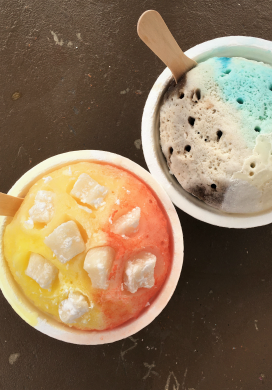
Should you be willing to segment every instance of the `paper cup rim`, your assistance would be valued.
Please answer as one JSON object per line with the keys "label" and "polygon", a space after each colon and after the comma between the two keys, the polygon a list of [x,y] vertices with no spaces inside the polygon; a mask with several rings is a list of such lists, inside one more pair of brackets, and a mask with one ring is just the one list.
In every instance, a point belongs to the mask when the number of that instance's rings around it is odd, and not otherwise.
{"label": "paper cup rim", "polygon": [[[272,222],[272,210],[254,214],[234,214],[223,212],[212,207],[185,191],[169,171],[159,143],[159,109],[162,97],[172,79],[172,74],[167,67],[158,77],[149,94],[144,109],[142,119],[142,143],[145,160],[151,174],[162,186],[166,191],[175,205],[188,214],[199,220],[219,227],[236,228],[249,228],[266,225]],[[232,36],[228,37],[217,38],[197,45],[185,52],[185,54],[199,63],[213,56],[242,57],[267,63],[272,65],[272,42],[259,38],[240,36]]]}
{"label": "paper cup rim", "polygon": [[150,306],[143,311],[139,316],[116,328],[103,331],[89,331],[79,330],[72,328],[60,323],[38,310],[25,296],[13,278],[3,254],[3,237],[5,226],[10,219],[6,217],[0,217],[0,237],[1,241],[0,250],[0,287],[5,297],[19,316],[36,329],[45,334],[56,339],[75,344],[93,345],[111,343],[125,338],[131,336],[151,323],[157,317],[167,304],[171,297],[175,289],[179,279],[183,262],[183,253],[184,251],[182,230],[178,216],[172,203],[168,195],[156,180],[143,168],[134,162],[122,156],[108,152],[93,150],[81,150],[60,154],[45,160],[28,171],[13,185],[8,194],[16,196],[25,196],[31,186],[40,178],[49,173],[66,165],[83,161],[102,162],[108,163],[127,170],[133,173],[151,188],[157,196],[164,208],[172,228],[173,244],[173,259],[170,271],[164,284]]}

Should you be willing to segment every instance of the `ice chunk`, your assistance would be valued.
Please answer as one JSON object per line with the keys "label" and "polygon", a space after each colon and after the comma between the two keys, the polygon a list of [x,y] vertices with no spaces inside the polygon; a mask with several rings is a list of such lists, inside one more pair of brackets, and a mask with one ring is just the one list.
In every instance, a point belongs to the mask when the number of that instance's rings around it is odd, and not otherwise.
{"label": "ice chunk", "polygon": [[34,223],[32,219],[30,217],[28,220],[24,221],[24,227],[27,229],[32,229],[34,227]]}
{"label": "ice chunk", "polygon": [[89,305],[87,299],[81,294],[77,292],[70,292],[69,297],[65,300],[62,301],[59,306],[59,316],[62,322],[69,324],[74,322],[83,315],[87,312],[89,311]]}
{"label": "ice chunk", "polygon": [[77,255],[85,250],[85,245],[79,230],[75,222],[73,221],[68,221],[58,226],[49,236],[45,237],[44,243],[49,247],[60,261],[61,263],[65,263],[70,260]]}
{"label": "ice chunk", "polygon": [[52,180],[52,177],[50,176],[46,176],[48,177],[44,177],[43,180],[45,184]]}
{"label": "ice chunk", "polygon": [[89,250],[85,258],[84,264],[84,268],[87,272],[91,280],[93,288],[105,289],[109,288],[108,287],[108,277],[115,257],[115,253],[114,249],[108,246],[98,247]]}
{"label": "ice chunk", "polygon": [[68,170],[63,171],[63,174],[68,176],[72,176],[72,171],[70,165],[68,169]]}
{"label": "ice chunk", "polygon": [[47,191],[41,190],[37,192],[34,205],[29,211],[30,218],[35,222],[40,222],[47,223],[52,219],[54,212],[54,208],[53,201],[54,193],[50,191]]}
{"label": "ice chunk", "polygon": [[53,201],[54,193],[51,191],[39,190],[36,195],[35,200],[36,201],[44,202],[53,203]]}
{"label": "ice chunk", "polygon": [[82,202],[87,204],[96,208],[100,207],[104,200],[104,198],[108,192],[107,188],[99,184],[87,174],[83,173],[79,177],[74,186],[70,194]]}
{"label": "ice chunk", "polygon": [[92,210],[87,207],[79,205],[78,206],[78,207],[89,213],[92,213]]}
{"label": "ice chunk", "polygon": [[58,273],[58,269],[41,255],[36,253],[31,253],[29,260],[28,266],[25,272],[25,274],[34,280],[39,284],[41,288],[47,289],[50,288],[52,283],[55,279]]}
{"label": "ice chunk", "polygon": [[135,293],[138,289],[142,287],[146,288],[150,288],[154,286],[154,270],[156,262],[156,256],[153,254],[148,252],[142,251],[129,259],[125,267],[124,280],[124,284],[126,289],[132,293]]}
{"label": "ice chunk", "polygon": [[141,210],[138,206],[126,214],[122,216],[116,221],[114,223],[111,229],[112,232],[116,234],[123,235],[129,235],[136,232],[139,224],[141,212]]}

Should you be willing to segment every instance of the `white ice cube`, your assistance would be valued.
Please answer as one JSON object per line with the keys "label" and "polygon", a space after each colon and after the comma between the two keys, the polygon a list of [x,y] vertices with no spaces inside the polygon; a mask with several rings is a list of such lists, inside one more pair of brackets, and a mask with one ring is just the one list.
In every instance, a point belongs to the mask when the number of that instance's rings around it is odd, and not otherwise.
{"label": "white ice cube", "polygon": [[48,177],[44,177],[43,180],[45,184],[51,181],[52,179],[52,177],[50,176],[46,176]]}
{"label": "white ice cube", "polygon": [[60,225],[48,236],[44,239],[44,243],[49,247],[60,261],[61,263],[65,263],[70,260],[77,255],[85,250],[85,245],[79,230],[75,222],[73,221],[69,221]]}
{"label": "white ice cube", "polygon": [[149,288],[153,287],[155,282],[154,277],[154,270],[156,262],[156,256],[153,254],[148,252],[142,251],[129,259],[125,267],[124,280],[124,284],[126,289],[132,293],[135,293],[138,289],[143,287],[145,288]]}
{"label": "white ice cube", "polygon": [[92,213],[92,210],[89,208],[84,206],[78,205],[79,208],[89,213]]}
{"label": "white ice cube", "polygon": [[61,302],[59,306],[59,314],[61,321],[67,324],[73,323],[74,322],[83,315],[87,312],[89,311],[89,305],[87,299],[81,294],[77,292],[70,292],[69,297]]}
{"label": "white ice cube", "polygon": [[122,216],[117,220],[114,222],[111,228],[111,231],[116,234],[121,235],[129,235],[136,232],[139,224],[141,213],[141,209],[138,207],[136,207],[126,214]]}
{"label": "white ice cube", "polygon": [[34,225],[34,223],[32,219],[30,217],[28,220],[24,221],[24,227],[27,229],[33,229]]}
{"label": "white ice cube", "polygon": [[65,170],[62,172],[64,175],[71,176],[72,176],[72,171],[70,165],[68,169],[69,170]]}
{"label": "white ice cube", "polygon": [[54,208],[53,201],[54,193],[50,191],[46,191],[43,190],[39,191],[36,194],[34,206],[30,208],[29,213],[30,217],[32,221],[37,222],[47,223],[52,219],[54,212]]}
{"label": "white ice cube", "polygon": [[39,284],[41,288],[47,289],[50,288],[58,273],[58,269],[41,255],[36,253],[31,253],[29,260],[28,266],[25,272],[25,274],[34,280]]}
{"label": "white ice cube", "polygon": [[71,195],[82,202],[87,204],[96,208],[100,207],[104,200],[104,198],[108,192],[107,188],[99,184],[87,174],[83,173],[79,177],[71,191]]}
{"label": "white ice cube", "polygon": [[90,249],[86,255],[83,268],[86,270],[91,280],[93,288],[107,289],[109,284],[108,279],[111,268],[115,257],[115,253],[114,249],[108,246],[98,247]]}

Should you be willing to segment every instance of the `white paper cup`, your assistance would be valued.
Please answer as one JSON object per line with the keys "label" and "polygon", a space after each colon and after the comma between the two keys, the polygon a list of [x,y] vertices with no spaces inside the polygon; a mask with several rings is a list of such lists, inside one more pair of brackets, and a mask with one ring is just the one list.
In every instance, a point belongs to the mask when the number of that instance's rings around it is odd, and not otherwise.
{"label": "white paper cup", "polygon": [[170,299],[176,287],[180,274],[183,262],[183,236],[180,222],[174,207],[168,196],[164,190],[149,173],[137,164],[126,158],[109,152],[87,150],[64,153],[50,158],[42,162],[24,174],[14,185],[8,193],[11,195],[24,197],[27,193],[30,187],[39,179],[45,175],[68,164],[84,161],[103,162],[109,163],[125,169],[133,173],[149,186],[155,192],[162,204],[168,216],[172,228],[173,238],[173,258],[171,268],[164,284],[159,293],[149,307],[147,307],[139,317],[133,319],[114,329],[102,331],[86,331],[74,329],[67,326],[56,321],[40,311],[26,298],[15,281],[11,273],[3,254],[3,237],[5,226],[12,218],[0,217],[0,238],[1,242],[0,251],[0,287],[5,297],[19,316],[36,329],[49,336],[59,340],[76,344],[92,345],[109,343],[123,339],[132,335],[139,331],[152,322],[164,308]]}
{"label": "white paper cup", "polygon": [[[142,142],[145,159],[148,167],[151,173],[155,178],[164,188],[175,205],[192,216],[200,220],[214,225],[231,228],[247,228],[260,226],[268,224],[272,222],[272,210],[254,214],[229,214],[216,209],[209,206],[184,190],[174,177],[169,172],[166,161],[161,149],[159,139],[159,111],[162,98],[173,76],[167,67],[158,78],[150,92],[147,100],[145,106],[142,119]],[[238,36],[219,38],[205,42],[194,47],[187,51],[186,55],[198,62],[202,62],[212,57],[242,57],[253,60],[260,61],[272,65],[272,42],[257,38]]]}

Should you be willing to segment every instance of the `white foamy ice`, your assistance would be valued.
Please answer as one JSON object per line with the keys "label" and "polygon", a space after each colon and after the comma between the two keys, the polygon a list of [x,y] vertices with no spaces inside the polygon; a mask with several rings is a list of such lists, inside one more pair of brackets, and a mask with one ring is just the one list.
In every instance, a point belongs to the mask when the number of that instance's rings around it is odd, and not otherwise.
{"label": "white foamy ice", "polygon": [[263,210],[266,210],[272,207],[272,199],[271,195],[272,189],[272,134],[267,134],[263,135],[259,135],[256,140],[256,144],[252,154],[244,160],[243,167],[239,172],[235,172],[233,175],[228,188],[224,196],[222,207],[223,210],[228,212],[247,213],[259,212]]}
{"label": "white foamy ice", "polygon": [[[261,80],[255,85],[248,81],[244,97],[246,104],[241,107],[239,99],[241,93],[236,77],[229,79],[229,90],[237,89],[236,108],[231,99],[227,102],[222,97],[222,92],[218,78],[219,64],[221,76],[228,78],[228,73],[223,73],[222,63],[215,58],[211,58],[197,66],[186,74],[186,79],[181,80],[174,88],[170,88],[165,94],[160,111],[160,142],[170,170],[185,190],[212,206],[229,213],[253,213],[271,209],[272,205],[272,155],[271,112],[269,106],[265,115],[259,117],[259,109],[263,110],[262,105],[249,111],[247,104],[259,93],[264,98],[269,90]],[[249,81],[251,76],[246,69],[254,69],[254,74],[261,77],[267,65],[240,58],[231,58],[227,71],[234,73],[236,69],[244,68],[243,75]],[[249,100],[246,96],[253,95]]]}
{"label": "white foamy ice", "polygon": [[79,177],[71,191],[71,195],[83,203],[87,204],[96,208],[100,207],[103,202],[105,197],[108,193],[108,189],[106,187],[102,186],[93,179],[87,174],[83,173]]}
{"label": "white foamy ice", "polygon": [[121,235],[128,235],[132,234],[136,232],[139,224],[141,213],[141,209],[138,207],[136,207],[126,214],[120,217],[119,219],[114,222],[111,228],[111,231],[116,234]]}
{"label": "white foamy ice", "polygon": [[39,190],[36,195],[34,206],[30,208],[29,212],[30,220],[37,222],[47,223],[52,219],[54,212],[54,208],[53,201],[54,193],[50,191]]}
{"label": "white foamy ice", "polygon": [[41,288],[46,289],[50,288],[58,273],[58,269],[41,255],[36,253],[31,253],[29,260],[28,266],[25,272],[25,274],[34,280],[39,284]]}
{"label": "white foamy ice", "polygon": [[79,229],[74,221],[68,221],[58,226],[50,235],[45,238],[44,242],[53,252],[59,260],[63,264],[70,260],[77,255],[81,253],[85,250],[85,244],[80,233]]}
{"label": "white foamy ice", "polygon": [[86,255],[83,268],[86,270],[91,280],[93,288],[107,289],[109,284],[108,279],[111,268],[115,257],[115,253],[114,249],[108,246],[98,247],[90,249]]}
{"label": "white foamy ice", "polygon": [[62,322],[69,324],[74,322],[79,318],[89,311],[89,305],[87,299],[81,294],[77,292],[70,292],[68,298],[62,301],[59,306],[59,316]]}
{"label": "white foamy ice", "polygon": [[124,283],[125,287],[129,292],[134,293],[140,288],[149,288],[153,287],[155,282],[154,277],[154,270],[156,263],[156,257],[154,254],[144,251],[142,251],[129,259],[125,267],[124,278]]}

